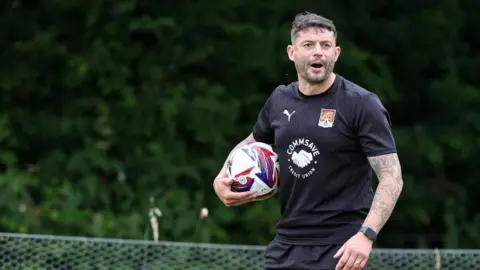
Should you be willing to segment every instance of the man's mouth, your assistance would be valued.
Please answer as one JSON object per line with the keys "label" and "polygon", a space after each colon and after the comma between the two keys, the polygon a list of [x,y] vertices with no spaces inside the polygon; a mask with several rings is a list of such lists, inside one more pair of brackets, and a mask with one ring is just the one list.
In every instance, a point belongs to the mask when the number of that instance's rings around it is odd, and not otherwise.
{"label": "man's mouth", "polygon": [[310,65],[310,66],[316,69],[319,69],[323,67],[323,64],[319,62],[315,62],[311,64]]}

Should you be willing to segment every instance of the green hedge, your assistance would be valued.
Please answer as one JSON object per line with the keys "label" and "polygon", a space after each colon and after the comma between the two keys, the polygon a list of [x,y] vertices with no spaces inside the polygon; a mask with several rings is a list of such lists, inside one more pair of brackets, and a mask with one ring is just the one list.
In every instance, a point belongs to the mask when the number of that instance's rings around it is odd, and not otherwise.
{"label": "green hedge", "polygon": [[[0,230],[9,232],[152,239],[148,211],[152,205],[161,209],[160,236],[162,240],[265,244],[273,236],[279,208],[276,198],[238,208],[225,208],[215,196],[211,184],[230,149],[250,132],[258,111],[275,86],[295,80],[295,71],[285,54],[290,24],[295,13],[308,9],[334,19],[340,32],[339,42],[343,49],[337,68],[339,73],[378,94],[391,113],[404,172],[404,193],[393,216],[382,233],[378,245],[388,247],[478,247],[480,219],[474,197],[480,187],[477,170],[480,158],[480,96],[478,74],[480,66],[478,27],[479,2],[446,0],[423,2],[390,1],[387,5],[382,2],[341,1],[333,4],[304,1],[291,2],[286,0],[254,2],[227,1],[191,2],[190,1],[68,1],[14,2],[2,16],[0,82],[2,93],[0,115],[0,137],[1,161],[4,173],[0,175]],[[210,216],[200,221],[199,212],[202,207],[210,208]]]}

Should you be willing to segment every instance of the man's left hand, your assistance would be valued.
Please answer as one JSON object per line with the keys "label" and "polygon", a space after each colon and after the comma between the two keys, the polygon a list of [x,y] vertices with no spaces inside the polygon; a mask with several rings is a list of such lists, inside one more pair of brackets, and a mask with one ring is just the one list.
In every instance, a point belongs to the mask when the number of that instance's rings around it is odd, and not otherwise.
{"label": "man's left hand", "polygon": [[334,256],[335,260],[336,259],[340,258],[335,270],[355,270],[364,269],[372,249],[373,242],[366,237],[363,233],[359,232],[348,240],[337,252]]}

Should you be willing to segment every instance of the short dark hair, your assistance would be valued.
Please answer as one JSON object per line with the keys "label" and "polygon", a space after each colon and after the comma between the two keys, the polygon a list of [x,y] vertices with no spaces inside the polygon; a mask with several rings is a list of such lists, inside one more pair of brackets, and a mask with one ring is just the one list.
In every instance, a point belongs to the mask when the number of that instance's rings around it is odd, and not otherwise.
{"label": "short dark hair", "polygon": [[298,33],[312,27],[316,28],[320,28],[327,29],[333,32],[335,39],[337,38],[337,32],[334,24],[332,20],[326,18],[316,14],[308,12],[309,11],[304,11],[304,12],[297,14],[292,22],[291,35],[292,44],[298,35]]}

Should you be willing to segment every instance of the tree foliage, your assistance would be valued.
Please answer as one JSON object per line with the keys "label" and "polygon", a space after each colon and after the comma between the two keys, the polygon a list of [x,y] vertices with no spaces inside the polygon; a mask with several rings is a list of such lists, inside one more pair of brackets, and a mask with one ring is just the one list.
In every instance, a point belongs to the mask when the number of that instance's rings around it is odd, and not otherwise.
{"label": "tree foliage", "polygon": [[[325,3],[306,1],[262,1],[246,3],[238,0],[185,2],[124,0],[120,1],[41,1],[4,3],[1,33],[0,88],[2,92],[0,115],[0,137],[2,173],[0,179],[1,230],[12,232],[152,239],[148,210],[153,206],[161,209],[160,236],[162,240],[265,244],[272,238],[279,213],[277,198],[235,208],[225,208],[213,193],[212,182],[231,148],[251,131],[259,109],[276,85],[288,83],[296,78],[294,67],[286,58],[285,47],[289,41],[289,28],[294,15],[306,9],[334,19],[338,29],[342,54],[336,68],[338,73],[378,94],[391,114],[404,173],[404,192],[391,219],[382,232],[378,245],[386,247],[474,247],[480,245],[480,215],[476,209],[476,190],[480,188],[476,171],[480,158],[480,96],[478,71],[480,67],[480,39],[476,32],[479,22],[480,2],[471,0],[363,2],[348,0]],[[209,208],[210,216],[204,220],[199,217],[201,207]]]}

